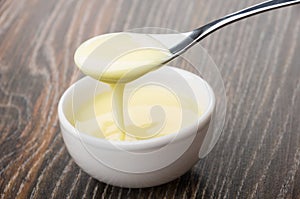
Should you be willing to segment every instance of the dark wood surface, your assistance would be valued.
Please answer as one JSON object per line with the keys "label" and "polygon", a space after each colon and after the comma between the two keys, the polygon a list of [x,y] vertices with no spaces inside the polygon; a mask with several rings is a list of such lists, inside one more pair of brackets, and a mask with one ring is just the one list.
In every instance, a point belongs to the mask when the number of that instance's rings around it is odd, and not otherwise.
{"label": "dark wood surface", "polygon": [[73,54],[77,46],[86,39],[100,34],[141,27],[162,27],[182,31],[190,30],[229,13],[261,1],[219,0],[199,1],[185,0],[91,0],[87,1],[67,0],[56,1],[52,0],[0,0],[0,198],[226,198],[300,198],[300,37],[300,6],[289,7],[262,14],[225,27],[201,42],[219,67],[225,83],[228,104],[227,117],[223,133],[213,151],[186,174],[173,182],[157,187],[142,189],[129,189],[114,187],[95,180],[79,169],[69,155],[64,145],[58,124],[57,109],[58,100],[65,89],[82,75],[73,63]]}

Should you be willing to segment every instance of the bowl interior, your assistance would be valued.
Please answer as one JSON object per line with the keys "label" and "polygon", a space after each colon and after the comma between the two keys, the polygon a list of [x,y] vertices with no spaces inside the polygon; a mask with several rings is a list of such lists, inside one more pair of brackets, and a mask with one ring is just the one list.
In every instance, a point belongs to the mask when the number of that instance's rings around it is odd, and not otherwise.
{"label": "bowl interior", "polygon": [[[206,124],[209,120],[215,105],[215,98],[212,90],[208,83],[198,76],[187,71],[173,67],[165,66],[155,71],[151,72],[140,78],[128,84],[126,88],[128,92],[140,85],[149,82],[160,83],[169,87],[173,90],[190,99],[194,99],[201,112],[201,114],[193,124],[193,126],[197,125],[200,128]],[[63,95],[59,104],[59,116],[61,123],[69,132],[73,132],[75,136],[79,136],[75,133],[74,123],[75,125],[75,114],[81,106],[96,95],[111,88],[108,85],[100,82],[88,77],[86,77],[73,84]],[[191,133],[187,130],[189,126],[181,130],[185,133],[176,133],[146,140],[134,141],[111,141],[118,145],[122,145],[131,148],[138,145],[145,147],[149,144],[154,142],[157,144],[166,144],[175,137],[179,139],[187,136]],[[80,136],[86,138],[88,142],[96,143],[104,139],[94,137],[82,132],[79,132]],[[188,102],[182,106],[189,106]]]}

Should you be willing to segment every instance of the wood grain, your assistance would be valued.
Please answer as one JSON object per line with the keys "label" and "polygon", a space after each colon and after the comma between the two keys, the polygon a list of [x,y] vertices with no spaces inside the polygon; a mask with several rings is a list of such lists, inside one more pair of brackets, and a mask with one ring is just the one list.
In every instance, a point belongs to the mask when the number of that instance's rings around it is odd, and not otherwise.
{"label": "wood grain", "polygon": [[31,1],[7,0],[0,3],[0,198],[226,198],[300,198],[300,65],[300,6],[289,7],[255,16],[224,28],[205,39],[202,43],[219,67],[225,83],[228,104],[227,117],[223,133],[213,151],[205,158],[199,161],[195,167],[177,180],[161,186],[143,189],[128,189],[115,187],[96,181],[80,170],[67,153],[59,129],[56,109],[60,96],[67,87],[79,78],[81,74],[74,65],[73,54],[77,46],[86,39],[96,35],[142,27],[160,27],[183,31],[190,30],[226,14],[259,2],[258,0],[244,1],[233,0],[227,1],[217,0],[207,1],[155,0],[151,1],[131,0],[97,0]]}

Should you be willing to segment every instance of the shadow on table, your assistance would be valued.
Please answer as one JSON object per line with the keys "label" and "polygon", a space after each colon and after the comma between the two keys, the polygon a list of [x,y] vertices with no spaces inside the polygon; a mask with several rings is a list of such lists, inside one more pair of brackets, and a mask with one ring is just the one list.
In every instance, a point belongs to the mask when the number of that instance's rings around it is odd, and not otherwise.
{"label": "shadow on table", "polygon": [[[207,180],[206,176],[201,176],[197,170],[198,169],[192,169],[182,176],[181,177],[170,182],[159,186],[146,188],[136,189],[125,188],[121,188],[113,186],[109,186],[105,188],[107,190],[98,190],[97,196],[101,196],[100,195],[111,198],[170,198],[190,198],[197,197],[203,195],[211,195],[207,192],[212,189],[208,183],[207,185]],[[104,188],[106,184],[97,181],[99,187]]]}

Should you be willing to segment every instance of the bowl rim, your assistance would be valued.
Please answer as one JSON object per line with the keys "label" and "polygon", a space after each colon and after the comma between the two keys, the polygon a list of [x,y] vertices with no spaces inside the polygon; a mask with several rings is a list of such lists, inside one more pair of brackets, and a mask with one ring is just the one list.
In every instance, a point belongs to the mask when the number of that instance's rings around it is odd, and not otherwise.
{"label": "bowl rim", "polygon": [[[70,92],[72,92],[77,84],[80,84],[88,79],[95,80],[90,77],[86,76],[75,82],[69,87],[65,90],[60,99],[58,105],[58,117],[61,129],[64,128],[70,135],[74,136],[79,139],[83,140],[87,143],[95,147],[100,148],[106,148],[111,145],[119,147],[126,150],[142,150],[155,148],[164,146],[164,145],[184,139],[189,138],[194,132],[189,130],[196,127],[198,131],[204,127],[210,120],[215,107],[215,96],[213,91],[210,85],[202,78],[188,71],[170,66],[164,66],[172,69],[177,71],[186,73],[199,79],[204,83],[208,91],[209,101],[208,107],[204,113],[194,122],[192,124],[180,129],[179,131],[166,135],[149,139],[133,141],[120,141],[108,140],[104,138],[100,138],[89,135],[78,131],[69,121],[66,117],[63,109],[63,105],[69,95]],[[112,144],[108,145],[108,142]]]}

